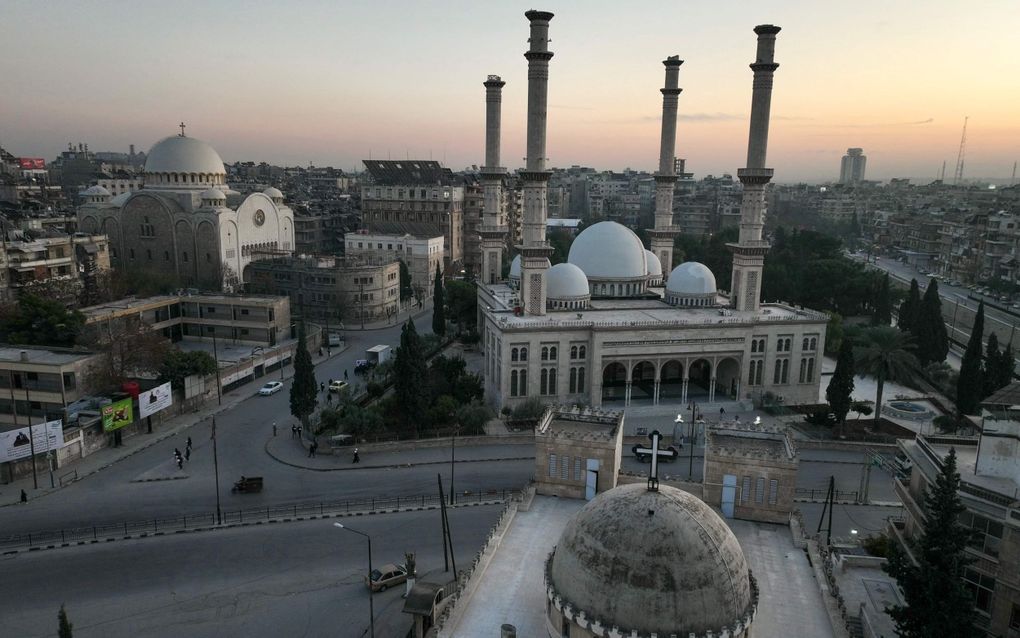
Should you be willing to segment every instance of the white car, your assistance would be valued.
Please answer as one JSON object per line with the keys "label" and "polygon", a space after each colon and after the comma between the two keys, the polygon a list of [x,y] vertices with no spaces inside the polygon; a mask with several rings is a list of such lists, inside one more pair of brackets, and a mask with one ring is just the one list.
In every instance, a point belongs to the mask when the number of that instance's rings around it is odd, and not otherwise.
{"label": "white car", "polygon": [[264,396],[268,396],[273,394],[283,389],[284,385],[281,381],[270,381],[263,386],[259,391],[258,394]]}

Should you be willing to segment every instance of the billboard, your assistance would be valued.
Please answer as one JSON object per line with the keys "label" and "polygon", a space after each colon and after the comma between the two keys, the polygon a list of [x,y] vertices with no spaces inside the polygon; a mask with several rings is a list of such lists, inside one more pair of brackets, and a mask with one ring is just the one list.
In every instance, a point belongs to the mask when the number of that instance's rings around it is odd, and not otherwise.
{"label": "billboard", "polygon": [[40,170],[45,169],[45,160],[42,158],[25,158],[23,157],[18,159],[19,168],[23,170]]}
{"label": "billboard", "polygon": [[[57,450],[64,445],[62,426],[62,421],[58,419],[53,421],[0,433],[0,463],[30,457],[33,444],[36,454],[44,453],[49,450]],[[35,440],[30,442],[30,435]]]}
{"label": "billboard", "polygon": [[139,395],[139,411],[141,420],[146,418],[172,405],[172,396],[171,383],[168,382],[144,392]]}
{"label": "billboard", "polygon": [[133,422],[133,409],[131,397],[128,397],[102,407],[102,421],[104,431],[108,432],[113,431],[130,424]]}

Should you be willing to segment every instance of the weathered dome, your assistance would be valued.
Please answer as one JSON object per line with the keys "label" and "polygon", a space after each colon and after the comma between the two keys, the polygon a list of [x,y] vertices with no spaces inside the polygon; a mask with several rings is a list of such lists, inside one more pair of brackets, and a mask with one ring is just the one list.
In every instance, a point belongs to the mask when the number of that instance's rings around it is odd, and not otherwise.
{"label": "weathered dome", "polygon": [[521,256],[517,254],[511,262],[509,270],[509,278],[512,284],[520,284],[522,265],[521,260]]}
{"label": "weathered dome", "polygon": [[111,194],[107,189],[99,185],[91,186],[81,193],[83,196],[96,197],[109,197]]}
{"label": "weathered dome", "polygon": [[569,251],[568,262],[578,266],[590,280],[608,280],[621,281],[643,279],[647,276],[647,268],[644,245],[633,231],[617,222],[603,221],[586,228],[574,240]]}
{"label": "weathered dome", "polygon": [[282,200],[284,196],[282,192],[278,189],[274,187],[269,187],[262,192],[271,199],[278,199]]}
{"label": "weathered dome", "polygon": [[598,619],[603,627],[619,627],[623,635],[656,633],[660,636],[704,635],[709,629],[719,635],[723,629],[745,628],[752,621],[757,601],[756,589],[741,547],[726,523],[700,499],[676,488],[661,485],[658,491],[649,491],[644,483],[621,485],[594,498],[568,522],[550,560],[547,573],[552,593],[577,612],[583,611],[587,619]]}
{"label": "weathered dome", "polygon": [[587,303],[590,299],[589,284],[583,272],[575,265],[568,263],[562,263],[551,267],[546,273],[547,293],[548,304],[555,308],[568,308],[587,307]]}
{"label": "weathered dome", "polygon": [[667,290],[675,293],[700,295],[705,294],[715,294],[717,289],[714,275],[708,267],[698,262],[684,262],[675,268],[670,274],[667,284]]}
{"label": "weathered dome", "polygon": [[648,250],[645,249],[648,274],[650,278],[661,280],[663,272],[662,266],[660,260],[655,254]]}
{"label": "weathered dome", "polygon": [[210,188],[202,192],[199,199],[206,200],[226,201],[226,196],[221,190],[217,189]]}
{"label": "weathered dome", "polygon": [[150,150],[147,156],[144,169],[144,173],[163,173],[225,175],[225,170],[222,160],[218,154],[208,143],[194,138],[177,135],[165,138],[156,143]]}

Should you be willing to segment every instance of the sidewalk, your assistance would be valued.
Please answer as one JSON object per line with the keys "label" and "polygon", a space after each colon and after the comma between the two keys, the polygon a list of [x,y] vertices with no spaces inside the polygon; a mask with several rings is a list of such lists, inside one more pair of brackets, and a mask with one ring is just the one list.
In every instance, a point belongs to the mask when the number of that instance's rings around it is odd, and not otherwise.
{"label": "sidewalk", "polygon": [[393,317],[379,321],[369,322],[365,322],[363,327],[360,321],[351,322],[350,325],[344,324],[343,332],[355,332],[379,330],[389,328],[395,326],[400,325],[409,318],[418,319],[432,310],[432,300],[430,299],[425,301],[423,307],[419,309],[416,304],[409,309],[400,311]]}

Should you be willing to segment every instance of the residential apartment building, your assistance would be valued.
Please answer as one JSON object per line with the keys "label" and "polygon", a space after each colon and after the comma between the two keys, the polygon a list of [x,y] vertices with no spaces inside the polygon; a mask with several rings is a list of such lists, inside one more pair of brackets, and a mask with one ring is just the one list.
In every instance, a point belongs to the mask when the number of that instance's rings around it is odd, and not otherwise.
{"label": "residential apartment building", "polygon": [[480,273],[482,265],[481,246],[481,239],[479,233],[479,228],[482,223],[482,216],[484,200],[484,190],[481,184],[475,176],[465,177],[464,222],[464,240],[463,267],[466,273],[476,275]]}
{"label": "residential apartment building", "polygon": [[363,226],[370,231],[391,234],[409,233],[417,236],[432,237],[441,234],[445,239],[447,270],[454,264],[459,271],[464,260],[464,217],[465,189],[462,178],[458,177],[435,161],[413,160],[408,161],[364,160],[370,182],[361,188]]}
{"label": "residential apartment building", "polygon": [[855,184],[864,181],[865,177],[865,171],[867,158],[863,154],[863,149],[859,148],[847,148],[847,154],[842,157],[841,162],[839,183],[844,184]]}
{"label": "residential apartment building", "polygon": [[386,235],[363,230],[345,236],[345,254],[349,257],[366,257],[370,259],[386,261],[399,260],[407,264],[415,297],[419,300],[430,299],[433,294],[433,282],[437,267],[442,274],[445,260],[444,239],[442,235],[434,237],[417,237],[410,235]]}
{"label": "residential apartment building", "polygon": [[287,295],[296,313],[312,320],[359,321],[381,321],[395,316],[399,308],[399,262],[391,258],[375,258],[364,256],[349,257],[286,257],[259,261],[249,267],[251,275],[249,290],[256,293]]}
{"label": "residential apartment building", "polygon": [[3,268],[3,274],[0,278],[4,296],[12,298],[24,292],[42,294],[71,306],[77,306],[82,296],[97,284],[96,277],[110,269],[110,257],[107,235],[79,234],[34,238],[27,236],[20,240],[4,241],[0,263]]}

